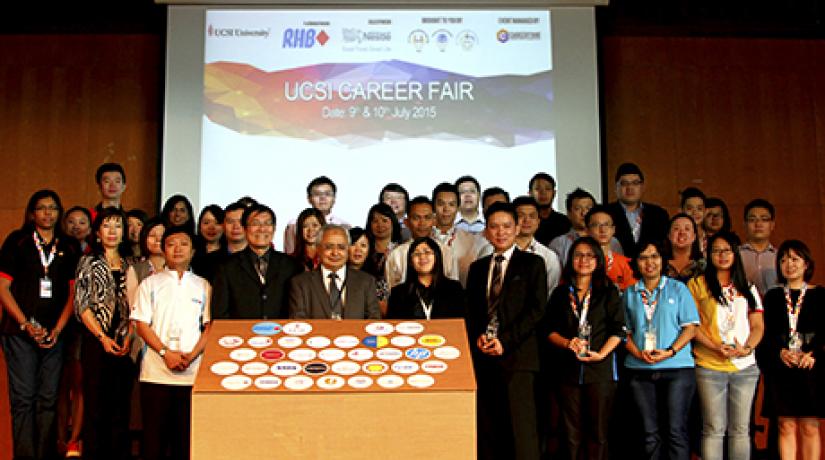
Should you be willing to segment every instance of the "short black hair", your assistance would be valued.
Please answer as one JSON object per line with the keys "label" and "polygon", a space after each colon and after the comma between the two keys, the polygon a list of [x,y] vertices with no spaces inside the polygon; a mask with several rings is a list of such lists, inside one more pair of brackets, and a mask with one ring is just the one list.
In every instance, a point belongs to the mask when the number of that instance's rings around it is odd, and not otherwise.
{"label": "short black hair", "polygon": [[556,188],[556,182],[554,178],[550,174],[543,172],[539,172],[534,175],[529,181],[528,190],[531,190],[535,182],[539,180],[543,180],[547,181],[551,184],[554,189]]}
{"label": "short black hair", "polygon": [[402,238],[400,222],[390,206],[382,202],[378,202],[369,209],[365,225],[365,231],[369,236],[369,238],[374,247],[375,236],[372,232],[371,222],[375,214],[378,214],[383,216],[390,220],[392,224],[391,241],[395,243],[401,243]]}
{"label": "short black hair", "polygon": [[472,182],[475,186],[478,192],[480,192],[481,188],[479,183],[477,179],[476,180],[473,176],[467,175],[466,175],[459,177],[454,183],[457,189],[458,189],[461,183],[468,182]]}
{"label": "short black hair", "polygon": [[481,198],[482,205],[486,199],[492,196],[497,195],[504,195],[506,201],[509,202],[510,198],[509,193],[500,187],[496,186],[492,186],[494,187],[489,187],[483,191]]}
{"label": "short black hair", "polygon": [[224,215],[230,212],[236,211],[239,210],[246,210],[247,208],[248,207],[253,205],[247,205],[243,202],[241,201],[237,201],[228,205],[224,210]]}
{"label": "short black hair", "polygon": [[147,242],[149,234],[154,227],[159,226],[164,226],[164,232],[165,228],[163,221],[160,216],[156,216],[147,220],[144,224],[140,232],[139,238],[140,254],[145,257],[149,257],[150,253]]}
{"label": "short black hair", "polygon": [[598,242],[593,237],[585,236],[574,241],[568,251],[566,260],[562,271],[561,278],[567,286],[574,286],[576,275],[573,262],[575,250],[578,246],[586,245],[592,250],[595,256],[596,267],[591,276],[591,282],[594,287],[599,288],[603,288],[611,286],[610,281],[606,273],[606,269],[605,256]]}
{"label": "short black hair", "polygon": [[455,195],[458,200],[459,195],[457,186],[455,184],[451,184],[447,182],[440,183],[433,189],[432,194],[431,200],[434,204],[439,193],[451,193],[455,194]]}
{"label": "short black hair", "polygon": [[425,204],[429,205],[433,210],[434,206],[432,201],[427,197],[423,195],[419,195],[410,200],[408,212],[412,209],[413,206],[421,204]]}
{"label": "short black hair", "polygon": [[592,201],[594,205],[597,203],[593,195],[581,188],[577,188],[572,191],[566,195],[565,201],[565,205],[567,212],[571,211],[574,200],[588,198]]}
{"label": "short black hair", "polygon": [[331,186],[334,194],[337,194],[337,186],[329,177],[325,176],[320,176],[311,180],[307,186],[306,190],[307,192],[307,196],[311,196],[311,192],[314,187],[321,185],[327,185]]}
{"label": "short black hair", "polygon": [[241,225],[246,229],[248,225],[248,221],[252,214],[259,213],[269,213],[272,217],[273,223],[273,227],[276,223],[276,216],[274,212],[270,207],[260,203],[258,203],[253,205],[246,208],[242,214]]}
{"label": "short black hair", "polygon": [[144,224],[149,218],[148,213],[143,210],[138,208],[130,209],[126,214],[127,218],[131,218],[133,217],[139,219]]}
{"label": "short black hair", "polygon": [[686,201],[691,198],[701,198],[704,204],[706,201],[706,196],[701,190],[696,187],[688,187],[681,191],[680,208],[684,208]]}
{"label": "short black hair", "polygon": [[397,183],[387,183],[381,190],[379,196],[379,202],[384,202],[384,192],[390,192],[403,193],[405,200],[405,205],[409,205],[409,193],[404,187]]}
{"label": "short black hair", "polygon": [[518,218],[515,207],[512,203],[506,202],[497,202],[490,205],[484,214],[485,219],[488,223],[491,215],[498,212],[504,212],[510,215],[517,224]]}
{"label": "short black hair", "polygon": [[777,281],[782,284],[786,284],[787,280],[782,273],[781,268],[781,262],[782,258],[788,255],[792,251],[800,257],[807,263],[807,267],[803,275],[804,282],[808,282],[812,279],[814,272],[815,264],[810,250],[806,244],[800,240],[794,239],[783,241],[779,247],[776,254],[776,265]]}
{"label": "short black hair", "polygon": [[705,199],[705,206],[706,210],[713,208],[718,207],[722,210],[723,223],[720,231],[731,232],[731,220],[729,211],[727,206],[724,201],[720,198],[714,197],[710,197]]}
{"label": "short black hair", "polygon": [[744,220],[747,220],[749,211],[754,208],[763,208],[767,210],[771,216],[771,220],[775,220],[775,208],[770,202],[762,198],[758,198],[753,200],[746,204],[743,214]]}
{"label": "short black hair", "polygon": [[188,236],[193,248],[195,243],[195,237],[191,229],[184,225],[179,226],[173,226],[165,229],[162,238],[162,242],[161,246],[165,251],[167,239],[171,236],[177,234],[184,234]]}
{"label": "short black hair", "polygon": [[95,175],[96,184],[100,185],[102,178],[103,174],[107,172],[117,172],[121,174],[122,180],[125,185],[126,181],[126,176],[123,167],[117,163],[110,162],[100,165],[97,169]]}
{"label": "short black hair", "polygon": [[627,162],[620,165],[617,169],[615,176],[615,182],[619,182],[620,178],[625,175],[638,175],[642,183],[645,180],[644,175],[637,164],[629,162]]}
{"label": "short black hair", "polygon": [[644,238],[638,245],[639,250],[637,255],[631,262],[631,266],[634,278],[641,281],[643,278],[638,266],[638,255],[650,246],[654,247],[661,258],[662,262],[660,268],[660,276],[664,276],[665,264],[667,261],[666,256],[664,253],[664,244],[660,239]]}
{"label": "short black hair", "polygon": [[[91,227],[92,231],[91,235],[96,235],[105,221],[114,218],[121,220],[122,234],[121,242],[118,245],[118,252],[121,257],[127,257],[132,255],[131,244],[128,239],[128,219],[122,208],[116,207],[106,207],[97,213]],[[91,242],[92,251],[96,254],[103,254],[103,246],[99,239],[92,237]]]}
{"label": "short black hair", "polygon": [[586,214],[584,220],[585,226],[589,226],[591,220],[594,215],[598,213],[602,213],[606,214],[611,217],[611,220],[613,220],[613,216],[610,212],[608,206],[600,204],[597,204],[589,210]]}
{"label": "short black hair", "polygon": [[520,206],[533,206],[536,210],[540,209],[538,203],[534,197],[526,195],[521,196],[517,197],[512,201],[513,208],[517,208]]}

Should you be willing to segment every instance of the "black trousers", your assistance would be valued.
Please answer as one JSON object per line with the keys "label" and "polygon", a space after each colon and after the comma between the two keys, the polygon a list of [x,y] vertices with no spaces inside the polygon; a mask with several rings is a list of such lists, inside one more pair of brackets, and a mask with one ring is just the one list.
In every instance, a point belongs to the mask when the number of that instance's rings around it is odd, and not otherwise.
{"label": "black trousers", "polygon": [[[563,424],[566,436],[566,450],[567,458],[574,460],[582,458],[594,460],[606,460],[608,456],[608,428],[617,386],[617,382],[603,382],[580,385],[559,384],[559,401]],[[586,450],[581,447],[586,445]]]}
{"label": "black trousers", "polygon": [[86,334],[82,340],[81,361],[83,373],[84,406],[83,449],[83,460],[131,460],[131,439],[129,431],[129,419],[132,388],[136,373],[136,366],[129,356],[116,356],[106,353],[97,339],[90,334]]}
{"label": "black trousers", "polygon": [[142,456],[143,460],[157,460],[169,458],[173,460],[189,460],[190,448],[190,423],[192,386],[186,385],[170,385],[141,382],[140,386],[141,402],[141,408],[143,419],[143,449]]}
{"label": "black trousers", "polygon": [[539,456],[539,438],[536,420],[535,389],[536,372],[527,371],[506,371],[488,368],[477,372],[478,392],[478,459],[489,459],[537,460]]}

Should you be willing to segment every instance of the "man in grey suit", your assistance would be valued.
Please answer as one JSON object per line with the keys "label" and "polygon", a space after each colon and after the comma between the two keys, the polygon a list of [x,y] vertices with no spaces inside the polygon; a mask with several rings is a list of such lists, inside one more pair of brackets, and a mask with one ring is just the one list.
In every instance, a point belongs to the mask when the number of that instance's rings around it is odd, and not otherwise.
{"label": "man in grey suit", "polygon": [[350,244],[348,231],[340,225],[327,225],[319,231],[317,244],[321,263],[319,269],[303,273],[291,279],[289,299],[290,318],[313,319],[380,319],[380,312],[377,299],[375,279],[370,275],[358,270],[349,270],[347,266],[348,250]]}

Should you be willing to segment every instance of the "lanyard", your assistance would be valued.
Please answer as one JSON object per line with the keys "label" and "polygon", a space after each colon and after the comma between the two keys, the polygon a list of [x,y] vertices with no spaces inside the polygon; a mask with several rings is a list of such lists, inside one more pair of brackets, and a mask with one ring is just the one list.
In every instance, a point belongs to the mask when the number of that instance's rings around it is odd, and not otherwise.
{"label": "lanyard", "polygon": [[434,300],[429,303],[430,304],[425,303],[423,299],[419,293],[418,295],[419,301],[424,312],[426,320],[430,321],[434,302]]}
{"label": "lanyard", "polygon": [[805,283],[800,290],[799,296],[794,306],[791,299],[790,290],[787,286],[784,289],[787,310],[789,323],[789,330],[791,334],[795,333],[797,329],[798,319],[807,289],[807,283]]}
{"label": "lanyard", "polygon": [[606,271],[608,273],[610,273],[614,263],[614,255],[613,253],[609,248],[607,252],[606,259],[607,264]]}
{"label": "lanyard", "polygon": [[41,243],[36,231],[33,231],[33,238],[40,257],[41,263],[44,269],[44,276],[48,279],[48,269],[54,259],[57,249],[58,238],[54,239],[48,258],[46,257],[44,252],[42,243]]}
{"label": "lanyard", "polygon": [[589,286],[584,297],[580,304],[575,293],[575,288],[572,284],[569,288],[569,293],[571,309],[578,320],[580,328],[586,323],[587,314],[589,310],[592,289]]}
{"label": "lanyard", "polygon": [[654,292],[658,291],[654,300],[651,298],[653,294],[651,293],[649,298],[647,289],[645,287],[640,293],[642,302],[644,307],[648,330],[652,324],[652,320],[662,292],[666,283],[667,279],[663,277],[659,286],[655,289]]}

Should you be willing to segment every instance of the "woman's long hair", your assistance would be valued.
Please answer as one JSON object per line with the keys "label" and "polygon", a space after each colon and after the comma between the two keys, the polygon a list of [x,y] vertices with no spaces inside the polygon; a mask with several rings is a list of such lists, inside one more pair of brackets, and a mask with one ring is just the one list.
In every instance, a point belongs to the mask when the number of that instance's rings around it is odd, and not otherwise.
{"label": "woman's long hair", "polygon": [[576,275],[573,265],[574,254],[577,247],[582,246],[588,246],[594,253],[596,260],[596,267],[591,276],[591,283],[594,288],[600,289],[611,284],[607,276],[605,264],[605,257],[598,242],[590,236],[586,236],[576,240],[568,251],[568,257],[561,276],[563,283],[569,286],[573,286]]}
{"label": "woman's long hair", "polygon": [[746,276],[739,252],[738,237],[732,233],[719,231],[710,237],[707,246],[710,260],[705,269],[705,280],[709,290],[714,298],[718,299],[721,304],[726,302],[722,289],[718,279],[718,272],[711,255],[714,242],[718,240],[722,240],[728,243],[733,253],[733,263],[730,268],[730,278],[735,288],[747,301],[750,308],[752,309],[756,308],[756,301],[750,289],[750,285]]}
{"label": "woman's long hair", "polygon": [[405,282],[408,286],[410,294],[413,294],[416,288],[419,273],[415,271],[413,260],[413,253],[420,244],[424,244],[434,252],[434,262],[432,270],[432,279],[431,288],[434,290],[438,288],[438,284],[444,276],[443,261],[443,257],[439,245],[431,237],[421,237],[415,239],[410,246],[407,252],[407,266]]}

